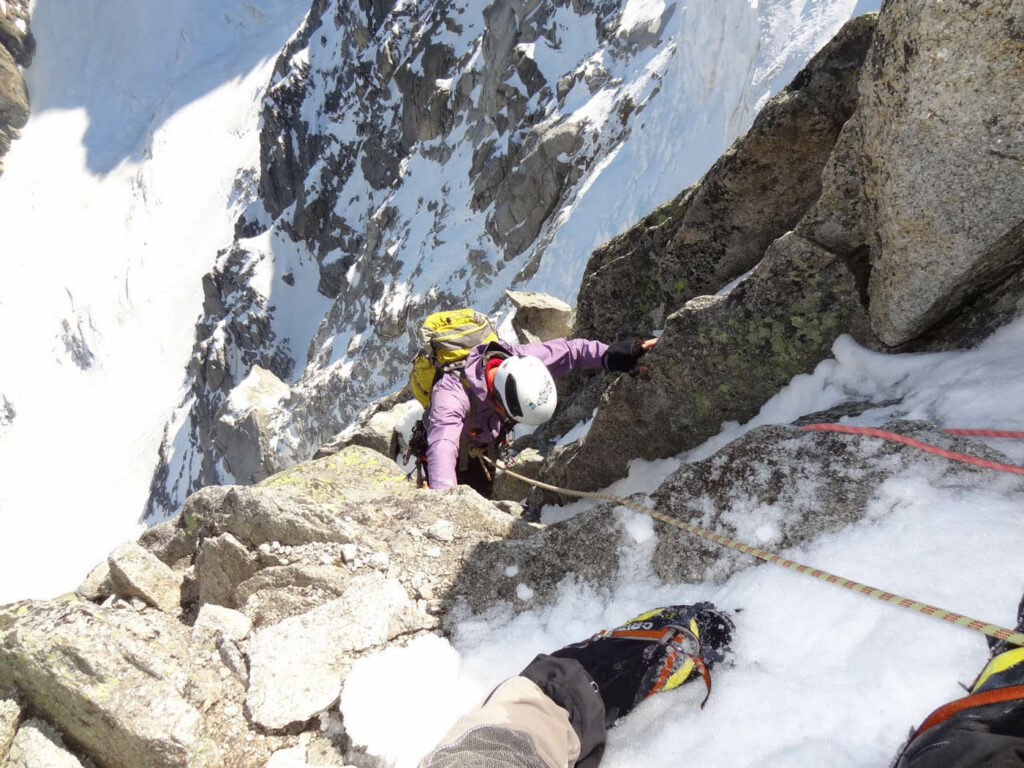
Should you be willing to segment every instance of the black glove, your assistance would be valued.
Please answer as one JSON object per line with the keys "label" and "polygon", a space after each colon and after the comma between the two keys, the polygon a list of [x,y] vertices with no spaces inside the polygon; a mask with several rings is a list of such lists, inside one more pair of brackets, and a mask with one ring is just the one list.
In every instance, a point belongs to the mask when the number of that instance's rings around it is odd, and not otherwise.
{"label": "black glove", "polygon": [[642,340],[638,338],[632,339],[620,339],[609,345],[605,355],[604,365],[607,370],[618,372],[629,372],[635,368],[640,357],[645,354]]}

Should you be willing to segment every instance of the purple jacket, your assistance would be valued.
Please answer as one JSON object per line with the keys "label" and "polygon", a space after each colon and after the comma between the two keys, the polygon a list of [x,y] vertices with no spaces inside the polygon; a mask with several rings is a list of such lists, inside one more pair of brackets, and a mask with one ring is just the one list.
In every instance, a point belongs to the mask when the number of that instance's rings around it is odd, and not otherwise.
{"label": "purple jacket", "polygon": [[[464,370],[465,385],[459,371],[447,373],[433,386],[427,438],[428,445],[429,488],[440,489],[456,486],[456,468],[460,444],[464,439],[467,443],[486,446],[499,435],[501,420],[487,391],[483,359],[487,345],[479,345],[469,352]],[[582,339],[556,339],[543,343],[509,344],[499,342],[500,346],[512,355],[528,355],[537,357],[545,364],[554,378],[560,378],[575,368],[603,368],[607,345],[601,342]]]}

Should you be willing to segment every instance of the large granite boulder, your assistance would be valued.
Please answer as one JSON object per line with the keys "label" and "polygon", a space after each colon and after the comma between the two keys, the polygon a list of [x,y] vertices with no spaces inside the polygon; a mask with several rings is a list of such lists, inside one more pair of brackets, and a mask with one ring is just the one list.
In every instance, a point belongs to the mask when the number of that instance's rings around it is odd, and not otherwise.
{"label": "large granite boulder", "polygon": [[558,338],[569,336],[573,326],[573,310],[568,304],[550,295],[532,291],[513,291],[509,290],[504,292],[515,308],[511,325],[523,342],[547,341]]}
{"label": "large granite boulder", "polygon": [[825,177],[825,188],[817,207],[799,229],[803,234],[842,254],[868,245],[871,257],[871,321],[876,334],[889,345],[903,344],[950,317],[965,304],[1024,266],[1024,133],[1024,102],[1015,97],[1024,81],[1024,7],[1019,0],[985,0],[964,5],[897,0],[885,6],[860,86],[861,96],[855,116],[845,128]]}
{"label": "large granite boulder", "polygon": [[393,638],[427,628],[406,591],[398,581],[374,573],[354,579],[341,597],[257,632],[249,644],[250,678],[246,702],[252,721],[262,728],[279,730],[304,723],[334,704],[340,693],[340,682],[359,657],[382,647]]}
{"label": "large granite boulder", "polygon": [[274,442],[274,433],[270,426],[276,405],[289,394],[289,387],[271,371],[255,364],[246,378],[234,388],[218,410],[214,439],[217,450],[221,453],[226,468],[238,482],[245,484],[259,482],[281,468]]}
{"label": "large granite boulder", "polygon": [[738,138],[698,183],[650,214],[647,218],[593,252],[579,291],[575,335],[587,338],[613,339],[623,326],[645,334],[662,325],[664,317],[695,296],[713,293],[758,263],[770,243],[792,228],[817,198],[821,188],[820,176],[844,123],[849,119],[857,103],[856,83],[878,18],[871,14],[852,19],[804,68],[788,86],[768,102],[745,134]]}
{"label": "large granite boulder", "polygon": [[115,593],[120,597],[129,598],[135,597],[167,613],[175,614],[180,610],[181,594],[183,579],[181,574],[177,573],[140,545],[133,542],[124,544],[113,551],[108,557],[109,576]]}

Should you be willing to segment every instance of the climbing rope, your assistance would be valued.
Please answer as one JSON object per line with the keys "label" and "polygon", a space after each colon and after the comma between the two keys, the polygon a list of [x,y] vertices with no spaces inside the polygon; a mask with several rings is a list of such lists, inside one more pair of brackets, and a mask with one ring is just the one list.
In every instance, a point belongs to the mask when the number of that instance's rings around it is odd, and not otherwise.
{"label": "climbing rope", "polygon": [[613,502],[646,514],[655,519],[717,544],[853,591],[909,610],[914,611],[1020,646],[1024,646],[1024,633],[1019,632],[966,616],[873,587],[812,567],[804,565],[758,548],[706,530],[654,509],[611,494],[581,491],[563,488],[532,479],[501,466],[488,457],[482,456],[483,460],[510,476],[539,488],[565,495]]}
{"label": "climbing rope", "polygon": [[999,438],[1024,439],[1024,432],[1018,431],[997,430],[985,429],[960,429],[950,428],[941,430],[948,434],[968,436],[975,436]]}
{"label": "climbing rope", "polygon": [[[805,431],[826,431],[875,437],[897,442],[952,460],[1004,472],[1024,475],[1024,467],[997,462],[966,454],[949,450],[889,431],[874,428],[832,423],[820,423],[798,427]],[[943,432],[956,435],[1010,438],[1024,438],[1024,432],[1016,432],[995,430],[949,429],[944,429]]]}

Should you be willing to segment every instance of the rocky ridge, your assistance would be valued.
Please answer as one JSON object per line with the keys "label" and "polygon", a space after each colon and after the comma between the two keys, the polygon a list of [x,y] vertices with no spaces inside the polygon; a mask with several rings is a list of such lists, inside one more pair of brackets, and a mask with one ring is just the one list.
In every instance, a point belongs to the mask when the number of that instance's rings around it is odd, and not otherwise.
{"label": "rocky ridge", "polygon": [[[500,287],[505,268],[525,277],[545,249],[546,199],[568,200],[592,166],[624,140],[643,105],[626,98],[639,85],[608,80],[590,64],[552,84],[523,51],[562,35],[567,12],[593,21],[606,63],[654,54],[657,35],[625,47],[613,4],[573,10],[495,2],[475,30],[468,9],[444,6],[428,25],[380,7],[369,14],[321,2],[279,61],[264,110],[262,197],[239,222],[239,238],[206,281],[207,302],[190,371],[194,390],[168,429],[151,496],[149,515],[175,510],[184,492],[212,482],[254,482],[311,455],[357,415],[376,390],[395,390],[405,380],[419,318],[437,306],[470,303],[515,316]],[[593,253],[580,285],[575,334],[609,340],[625,328],[639,334],[665,329],[649,380],[589,380],[578,398],[542,436],[553,438],[604,402],[589,435],[550,459],[544,475],[557,482],[597,488],[621,476],[628,456],[659,458],[693,446],[715,433],[722,419],[748,420],[778,386],[828,356],[834,339],[845,332],[874,349],[935,349],[974,343],[1021,312],[1019,109],[1001,97],[1022,80],[1013,4],[993,1],[963,14],[904,2],[849,22],[762,111],[701,180]],[[459,187],[484,233],[468,249],[467,265],[441,291],[427,264],[457,217],[453,199],[419,197],[412,209],[433,211],[434,223],[415,266],[385,252],[409,233],[410,170],[441,158],[467,172]],[[271,298],[252,287],[272,263],[278,291],[316,288],[325,316],[307,338],[285,337]],[[616,123],[582,141],[565,99],[579,85],[623,99]],[[631,434],[626,450],[608,450],[607,437]],[[339,188],[347,180],[354,195],[343,206]],[[747,276],[725,299],[707,299]],[[901,289],[921,280],[941,291]],[[674,393],[693,393],[680,409]],[[548,457],[549,445],[530,445]]]}

